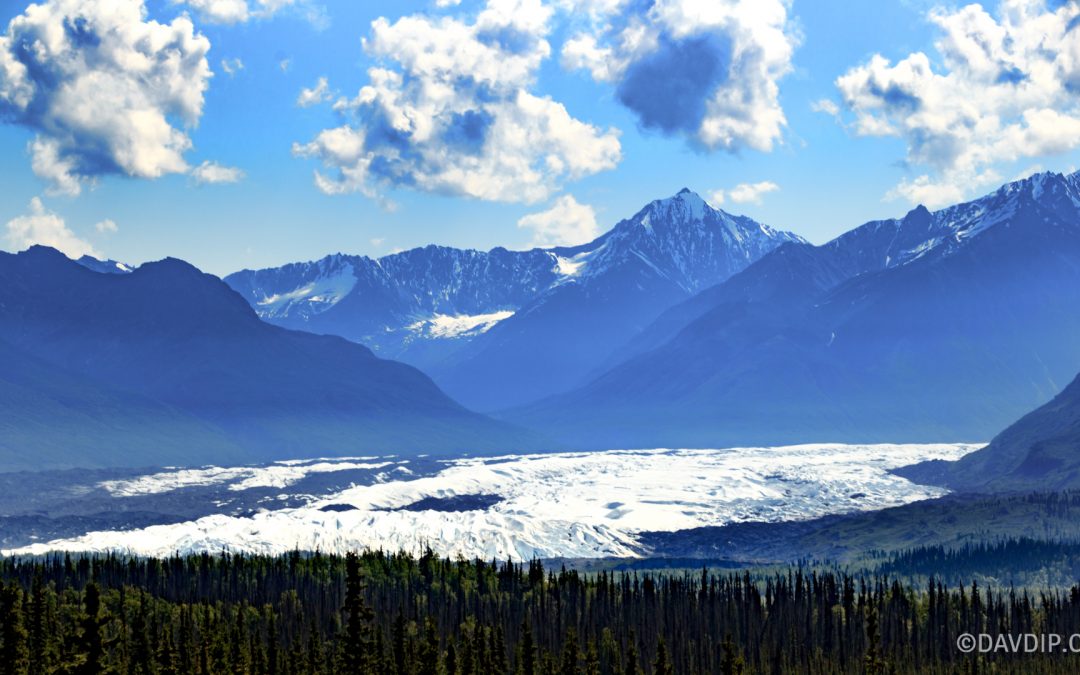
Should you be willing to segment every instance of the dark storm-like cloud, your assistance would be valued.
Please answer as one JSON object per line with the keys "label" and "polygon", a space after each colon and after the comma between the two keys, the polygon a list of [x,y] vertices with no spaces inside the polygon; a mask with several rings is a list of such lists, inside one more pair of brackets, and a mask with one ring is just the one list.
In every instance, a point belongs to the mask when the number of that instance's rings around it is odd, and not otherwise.
{"label": "dark storm-like cloud", "polygon": [[693,134],[700,126],[706,115],[707,104],[717,87],[727,79],[731,58],[731,41],[724,35],[708,34],[677,41],[664,37],[656,51],[630,66],[617,89],[618,100],[637,114],[643,126],[670,134],[679,133]]}
{"label": "dark storm-like cloud", "polygon": [[715,0],[706,4],[689,0],[634,0],[628,3],[614,4],[597,0],[576,0],[577,10],[585,10],[592,19],[592,27],[572,35],[562,47],[562,63],[567,69],[588,71],[596,81],[614,84],[616,99],[636,114],[641,127],[684,137],[697,149],[737,151],[745,147],[769,152],[781,138],[786,119],[779,101],[779,80],[791,70],[791,57],[799,38],[789,24],[784,0]]}

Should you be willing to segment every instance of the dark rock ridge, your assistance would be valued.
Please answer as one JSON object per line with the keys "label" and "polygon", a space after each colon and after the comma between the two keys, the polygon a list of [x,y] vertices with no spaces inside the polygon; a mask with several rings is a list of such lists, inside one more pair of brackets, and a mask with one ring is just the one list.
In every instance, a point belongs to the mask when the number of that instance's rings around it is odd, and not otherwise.
{"label": "dark rock ridge", "polygon": [[100,274],[50,248],[34,247],[16,256],[0,252],[0,467],[41,469],[74,466],[145,466],[165,464],[229,463],[384,451],[400,453],[502,450],[534,442],[530,435],[466,410],[446,396],[428,377],[410,366],[378,358],[363,346],[338,338],[288,330],[262,322],[243,299],[220,280],[174,258],[145,264],[128,274]]}

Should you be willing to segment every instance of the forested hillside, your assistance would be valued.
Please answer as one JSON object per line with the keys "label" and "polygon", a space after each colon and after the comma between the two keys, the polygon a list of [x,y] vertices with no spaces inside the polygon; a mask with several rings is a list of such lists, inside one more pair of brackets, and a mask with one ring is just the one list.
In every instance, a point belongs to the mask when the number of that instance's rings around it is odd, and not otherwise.
{"label": "forested hillside", "polygon": [[1031,596],[1011,590],[985,590],[976,585],[951,589],[936,579],[912,588],[897,578],[790,569],[773,574],[711,574],[707,570],[673,574],[552,572],[538,564],[516,565],[368,553],[345,558],[298,554],[276,558],[220,556],[150,559],[52,557],[36,561],[5,560],[0,567],[5,583],[0,599],[0,673],[372,673],[402,675],[716,673],[763,672],[941,673],[964,672],[1078,672],[1080,656],[1055,653],[977,657],[961,655],[954,643],[960,633],[1080,633],[1080,586]]}

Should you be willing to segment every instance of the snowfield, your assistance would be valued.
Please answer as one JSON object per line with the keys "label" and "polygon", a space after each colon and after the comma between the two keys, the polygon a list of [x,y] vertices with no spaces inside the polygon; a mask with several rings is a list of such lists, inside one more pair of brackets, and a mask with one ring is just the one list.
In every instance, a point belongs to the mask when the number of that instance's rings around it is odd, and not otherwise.
{"label": "snowfield", "polygon": [[512,316],[515,312],[506,310],[486,314],[472,315],[459,315],[453,316],[441,314],[436,314],[429,318],[411,324],[408,328],[415,333],[430,338],[456,338],[468,336],[474,336],[485,332],[498,323]]}
{"label": "snowfield", "polygon": [[[398,461],[399,469],[381,473],[375,483],[315,497],[303,507],[258,512],[251,517],[213,515],[187,522],[123,531],[104,531],[27,546],[7,553],[38,554],[53,550],[115,552],[162,556],[177,552],[230,551],[275,554],[295,549],[337,551],[366,547],[417,552],[428,546],[441,555],[525,560],[537,557],[618,557],[646,555],[636,536],[645,531],[671,531],[749,521],[787,521],[861,510],[874,510],[944,495],[945,490],[916,484],[888,473],[889,469],[931,459],[955,460],[982,446],[972,444],[873,445],[816,444],[770,448],[744,448],[713,450],[652,450],[546,454],[446,460],[434,475],[414,476]],[[187,485],[224,484],[232,491],[259,486],[287,487],[299,474],[356,468],[355,459],[277,465],[262,469],[203,469],[166,471],[104,487],[119,498],[182,489]]]}
{"label": "snowfield", "polygon": [[358,469],[376,469],[392,466],[393,462],[361,462],[349,461],[355,459],[375,461],[376,457],[361,457],[307,462],[287,461],[275,463],[265,467],[242,467],[230,468],[212,467],[166,471],[125,480],[105,481],[97,485],[114,496],[123,497],[151,494],[161,494],[189,487],[227,484],[230,491],[238,491],[261,487],[287,487],[313,473],[327,473]]}

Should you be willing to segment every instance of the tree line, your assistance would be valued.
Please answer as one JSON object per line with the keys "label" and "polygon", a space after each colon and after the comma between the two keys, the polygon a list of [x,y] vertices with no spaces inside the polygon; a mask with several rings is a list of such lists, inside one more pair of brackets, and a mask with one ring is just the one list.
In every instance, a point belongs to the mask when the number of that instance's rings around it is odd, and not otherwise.
{"label": "tree line", "polygon": [[0,675],[67,673],[290,675],[294,673],[364,675],[668,675],[676,673],[871,673],[1080,672],[1080,654],[964,655],[955,646],[960,633],[1080,633],[1080,587],[1036,594],[971,586],[951,587],[936,578],[916,587],[880,573],[848,574],[841,571],[792,569],[761,576],[704,570],[666,573],[553,570],[537,562],[466,561],[380,552],[336,556],[294,553],[284,556],[200,555],[151,558],[54,555],[38,559],[0,559]]}

